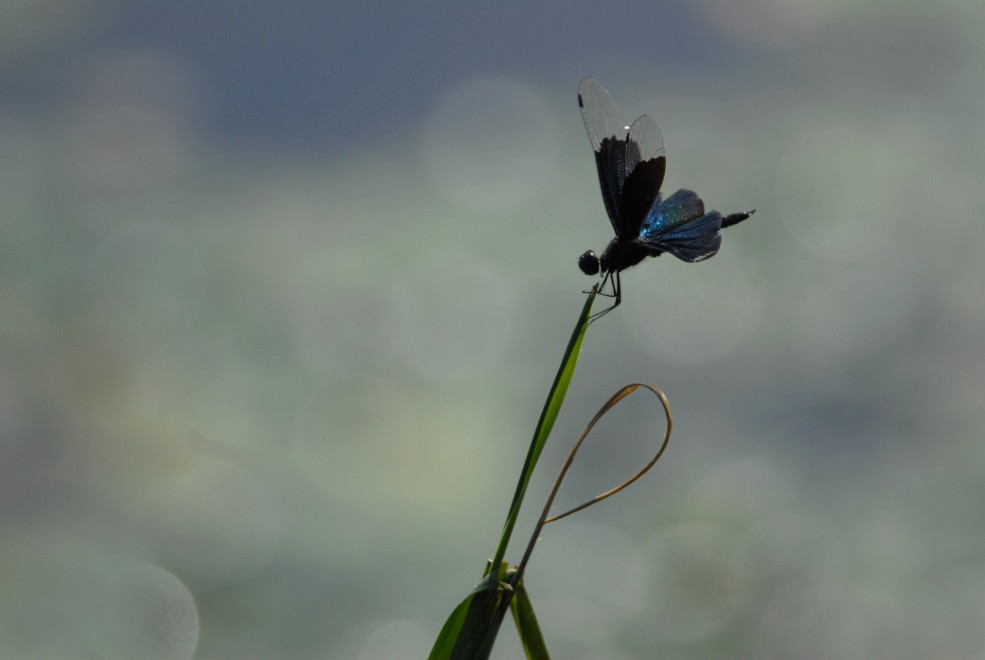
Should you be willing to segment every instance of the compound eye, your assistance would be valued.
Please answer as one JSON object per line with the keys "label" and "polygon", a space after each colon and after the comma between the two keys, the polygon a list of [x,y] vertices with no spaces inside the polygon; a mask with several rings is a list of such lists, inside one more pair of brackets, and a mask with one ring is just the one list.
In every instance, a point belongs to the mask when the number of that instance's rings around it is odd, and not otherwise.
{"label": "compound eye", "polygon": [[580,256],[578,261],[579,267],[585,275],[597,275],[600,271],[600,261],[598,257],[593,251],[589,250],[584,253]]}

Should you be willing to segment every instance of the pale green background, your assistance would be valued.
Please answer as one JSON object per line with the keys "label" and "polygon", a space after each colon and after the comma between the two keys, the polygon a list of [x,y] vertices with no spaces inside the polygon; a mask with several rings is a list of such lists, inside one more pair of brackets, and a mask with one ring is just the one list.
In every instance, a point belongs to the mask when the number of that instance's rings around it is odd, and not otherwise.
{"label": "pale green background", "polygon": [[[581,251],[602,249],[610,236],[575,95],[579,78],[591,73],[607,84],[630,118],[649,112],[662,128],[669,159],[666,189],[690,187],[723,213],[758,208],[755,219],[728,231],[718,257],[694,266],[663,256],[624,274],[625,304],[589,330],[580,366],[518,531],[519,546],[567,447],[603,400],[628,381],[656,382],[674,404],[677,432],[653,474],[616,499],[545,530],[527,581],[555,658],[969,658],[985,656],[985,258],[985,5],[980,1],[710,0],[688,3],[409,3],[87,2],[47,0],[0,7],[0,658],[322,659],[419,658],[493,551],[527,442],[589,283],[575,265]],[[563,507],[612,484],[646,458],[662,429],[654,400],[640,396],[604,422],[560,499]],[[520,648],[508,622],[495,657],[517,658]]]}

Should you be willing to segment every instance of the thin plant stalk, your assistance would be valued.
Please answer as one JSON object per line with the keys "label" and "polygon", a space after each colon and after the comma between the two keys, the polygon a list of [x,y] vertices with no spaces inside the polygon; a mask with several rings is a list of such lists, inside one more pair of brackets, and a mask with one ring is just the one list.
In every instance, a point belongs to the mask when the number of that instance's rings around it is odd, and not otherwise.
{"label": "thin plant stalk", "polygon": [[[591,308],[598,290],[594,286],[587,298],[573,330],[560,365],[534,432],[494,557],[489,563],[483,579],[476,587],[452,612],[435,641],[428,660],[468,660],[488,658],[503,618],[510,607],[515,588],[507,579],[504,558],[531,476],[555,422],[573,376],[583,341],[591,316]],[[527,598],[522,609],[533,613]]]}

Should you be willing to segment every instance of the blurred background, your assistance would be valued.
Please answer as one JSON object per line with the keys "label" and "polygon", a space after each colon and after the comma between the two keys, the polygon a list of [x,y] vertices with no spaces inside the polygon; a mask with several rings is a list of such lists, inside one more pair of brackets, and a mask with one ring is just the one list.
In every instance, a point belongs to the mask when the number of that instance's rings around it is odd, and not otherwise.
{"label": "blurred background", "polygon": [[[718,257],[693,266],[664,255],[623,274],[624,304],[589,329],[579,367],[507,558],[517,562],[547,490],[578,431],[612,392],[629,382],[653,382],[668,392],[677,425],[668,451],[649,476],[613,500],[545,529],[526,577],[548,644],[557,658],[968,658],[985,656],[985,370],[985,222],[985,6],[980,1],[704,0],[687,3],[279,3],[37,0],[0,7],[0,561],[0,656],[5,658],[318,659],[424,658],[445,617],[476,582],[494,550],[526,447],[589,284],[575,260],[612,238],[575,95],[580,78],[592,73],[609,88],[629,119],[648,112],[661,126],[669,160],[665,191],[691,187],[722,213],[758,208],[755,218],[728,231]],[[618,482],[648,458],[664,430],[656,400],[638,393],[602,422],[557,501],[558,511]],[[507,620],[494,657],[520,657],[516,634]]]}

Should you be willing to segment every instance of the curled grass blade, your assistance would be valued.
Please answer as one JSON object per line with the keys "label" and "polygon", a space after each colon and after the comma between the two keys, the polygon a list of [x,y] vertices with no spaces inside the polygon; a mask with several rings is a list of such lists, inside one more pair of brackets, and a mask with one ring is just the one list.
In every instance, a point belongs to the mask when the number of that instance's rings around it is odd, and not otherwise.
{"label": "curled grass blade", "polygon": [[[662,390],[652,385],[644,384],[631,384],[620,389],[604,404],[592,419],[579,437],[568,456],[545,503],[544,508],[528,544],[523,557],[511,579],[511,583],[515,585],[520,581],[535,544],[545,524],[565,517],[599,502],[619,492],[642,477],[660,458],[668,445],[673,426],[673,422],[668,400]],[[647,389],[657,396],[664,409],[667,425],[664,437],[654,457],[637,473],[619,485],[557,516],[549,518],[548,514],[559,489],[582,444],[599,420],[621,401],[641,387]]]}
{"label": "curled grass blade", "polygon": [[657,452],[649,462],[635,474],[617,486],[608,490],[565,512],[545,519],[545,524],[559,520],[604,500],[626,488],[647,473],[660,458],[663,454],[669,442],[673,427],[673,421],[669,403],[663,391],[653,385],[645,384],[632,384],[623,388],[608,401],[586,428],[571,452],[559,479],[563,479],[581,444],[595,425],[610,409],[627,396],[641,387],[648,389],[656,395],[660,401],[664,410],[666,419],[666,431]]}

